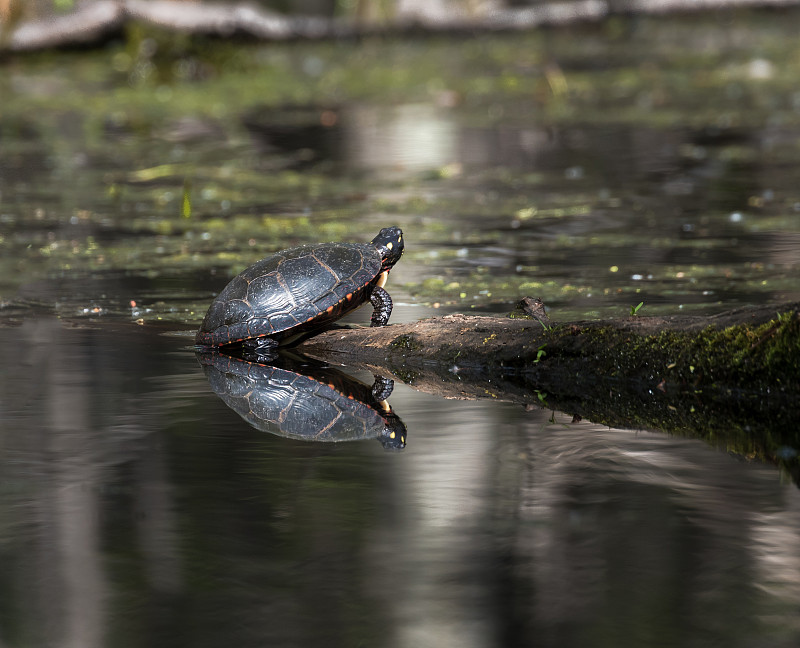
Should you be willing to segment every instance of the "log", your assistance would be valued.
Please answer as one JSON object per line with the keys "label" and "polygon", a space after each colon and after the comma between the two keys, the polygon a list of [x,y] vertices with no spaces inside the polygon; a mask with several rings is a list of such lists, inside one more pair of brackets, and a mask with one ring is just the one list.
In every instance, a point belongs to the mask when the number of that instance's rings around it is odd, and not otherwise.
{"label": "log", "polygon": [[209,2],[189,3],[178,0],[98,0],[79,4],[74,12],[22,23],[12,30],[9,38],[0,39],[0,51],[28,51],[105,41],[111,36],[121,33],[129,21],[178,32],[225,37],[245,35],[258,40],[273,41],[292,39],[325,39],[397,34],[412,32],[451,33],[469,30],[506,31],[530,29],[534,27],[600,19],[608,14],[608,6],[603,0],[578,0],[574,2],[553,3],[531,8],[500,10],[486,16],[472,17],[456,12],[446,18],[439,16],[427,18],[424,14],[383,24],[303,16],[288,16],[262,9],[245,2],[232,5]]}
{"label": "log", "polygon": [[533,6],[495,9],[482,15],[473,16],[455,11],[446,16],[421,13],[380,24],[317,17],[287,16],[271,12],[246,3],[226,5],[211,2],[189,3],[179,0],[96,0],[78,3],[74,11],[14,25],[0,25],[0,51],[19,52],[103,42],[123,32],[129,21],[180,32],[223,37],[246,35],[258,40],[321,39],[414,33],[458,33],[477,31],[520,31],[540,27],[599,21],[613,15],[651,15],[673,13],[692,13],[730,8],[765,7],[779,8],[797,6],[797,0],[626,0],[579,0],[538,4]]}
{"label": "log", "polygon": [[800,476],[796,459],[800,443],[796,406],[800,393],[800,301],[781,305],[741,308],[712,316],[631,317],[613,321],[584,321],[548,324],[532,319],[453,315],[379,328],[334,329],[302,342],[297,350],[316,359],[368,370],[406,383],[412,388],[447,398],[499,400],[531,407],[547,407],[614,427],[654,430],[703,438],[747,458],[755,456],[787,465]]}
{"label": "log", "polygon": [[589,370],[617,380],[632,380],[657,386],[691,385],[698,388],[713,386],[726,388],[797,390],[800,386],[800,301],[776,306],[746,307],[711,316],[630,317],[619,320],[571,322],[551,325],[515,312],[514,318],[454,315],[374,328],[334,329],[304,341],[299,349],[305,354],[331,361],[357,360],[390,370],[440,367],[455,375],[466,371],[491,367],[502,373],[523,373],[541,380],[577,376]]}

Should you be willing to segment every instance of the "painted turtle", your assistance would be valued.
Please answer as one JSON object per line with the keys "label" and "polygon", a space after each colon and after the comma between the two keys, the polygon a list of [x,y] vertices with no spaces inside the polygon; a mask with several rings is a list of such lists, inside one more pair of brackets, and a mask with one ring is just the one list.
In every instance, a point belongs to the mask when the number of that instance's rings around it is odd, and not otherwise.
{"label": "painted turtle", "polygon": [[196,344],[207,347],[219,347],[241,341],[249,351],[265,351],[278,345],[281,340],[299,333],[318,331],[369,300],[374,307],[371,326],[383,326],[388,322],[392,309],[391,297],[383,288],[390,270],[402,255],[404,244],[401,230],[396,227],[383,228],[369,244],[333,243],[299,246],[282,251],[255,263],[232,280],[213,301],[196,336]]}
{"label": "painted turtle", "polygon": [[203,352],[196,354],[214,392],[249,424],[256,429],[292,439],[329,442],[378,439],[386,449],[401,449],[405,447],[407,434],[404,424],[391,409],[386,401],[393,388],[393,382],[379,377],[371,387],[335,369],[306,361],[301,364],[282,357],[279,364],[261,364],[232,357],[216,352]]}

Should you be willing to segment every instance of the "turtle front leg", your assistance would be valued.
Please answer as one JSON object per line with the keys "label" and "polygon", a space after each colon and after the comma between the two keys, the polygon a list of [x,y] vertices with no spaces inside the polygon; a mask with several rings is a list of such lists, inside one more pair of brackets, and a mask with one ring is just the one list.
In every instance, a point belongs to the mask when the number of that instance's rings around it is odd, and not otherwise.
{"label": "turtle front leg", "polygon": [[374,309],[371,319],[371,327],[384,326],[387,324],[391,314],[393,306],[392,299],[386,290],[379,286],[375,286],[372,291],[370,298],[371,303]]}
{"label": "turtle front leg", "polygon": [[374,382],[371,391],[373,398],[379,403],[386,400],[392,393],[394,386],[394,380],[388,379],[376,374],[374,377]]}

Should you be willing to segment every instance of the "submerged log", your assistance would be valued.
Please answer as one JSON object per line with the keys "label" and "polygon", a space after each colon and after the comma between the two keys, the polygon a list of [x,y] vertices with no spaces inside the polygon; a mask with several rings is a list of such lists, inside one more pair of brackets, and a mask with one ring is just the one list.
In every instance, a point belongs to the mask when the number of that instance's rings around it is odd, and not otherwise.
{"label": "submerged log", "polygon": [[360,367],[405,383],[418,390],[449,398],[502,400],[531,407],[544,406],[616,427],[656,430],[710,439],[741,455],[778,460],[782,452],[788,452],[793,462],[800,444],[796,407],[800,392],[800,302],[776,306],[742,308],[714,316],[634,317],[610,321],[581,321],[549,325],[533,319],[454,315],[380,328],[336,329],[304,341],[298,348],[303,354],[330,362]]}

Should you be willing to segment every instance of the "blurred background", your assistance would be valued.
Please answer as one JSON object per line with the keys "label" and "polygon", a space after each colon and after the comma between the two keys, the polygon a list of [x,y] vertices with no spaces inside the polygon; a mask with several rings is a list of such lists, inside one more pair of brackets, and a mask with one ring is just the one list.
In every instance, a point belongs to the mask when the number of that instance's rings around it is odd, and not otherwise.
{"label": "blurred background", "polygon": [[[363,1],[248,3],[259,18],[281,11],[286,37],[267,39],[245,30],[222,34],[215,6],[195,2],[0,0],[0,533],[0,646],[316,645],[349,646],[662,646],[788,647],[800,642],[800,502],[796,485],[777,467],[689,439],[607,427],[541,408],[535,393],[528,409],[494,401],[445,401],[398,384],[389,402],[409,430],[406,450],[388,454],[373,440],[334,444],[307,443],[252,429],[214,394],[193,354],[193,334],[212,299],[232,277],[256,260],[290,245],[324,241],[368,241],[385,225],[401,226],[407,247],[388,284],[398,323],[451,312],[505,315],[522,296],[542,297],[555,320],[625,317],[642,301],[641,314],[711,313],[752,305],[800,300],[800,9],[794,2],[699,10],[661,2],[573,3]],[[240,3],[229,2],[222,16],[242,16]],[[370,317],[364,308],[348,320],[363,325]]]}

